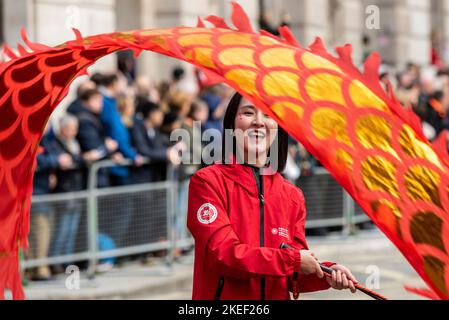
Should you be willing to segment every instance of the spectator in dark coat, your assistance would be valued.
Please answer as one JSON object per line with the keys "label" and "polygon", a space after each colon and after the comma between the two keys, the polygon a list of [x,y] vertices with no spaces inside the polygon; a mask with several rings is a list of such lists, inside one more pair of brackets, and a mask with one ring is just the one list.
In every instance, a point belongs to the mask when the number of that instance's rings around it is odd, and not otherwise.
{"label": "spectator in dark coat", "polygon": [[[81,148],[76,138],[78,131],[78,121],[76,117],[72,115],[67,115],[60,119],[60,130],[52,144],[52,148],[56,155],[67,154],[71,157],[72,166],[66,168],[58,166],[56,171],[57,183],[55,191],[60,193],[67,192],[74,192],[83,190],[85,186],[84,179],[84,160],[81,152]],[[67,201],[61,206],[57,206],[60,210],[57,214],[56,220],[57,224],[54,241],[52,241],[52,256],[70,255],[74,253],[75,247],[75,242],[81,214],[83,202],[75,198]]]}
{"label": "spectator in dark coat", "polygon": [[[119,160],[123,157],[117,152],[118,146],[117,142],[107,137],[99,116],[103,108],[103,98],[99,91],[95,90],[88,90],[80,96],[83,106],[83,110],[76,115],[79,121],[79,131],[77,136],[84,159],[88,162],[92,162],[105,159],[109,157],[115,160]],[[101,188],[109,185],[107,172],[104,170],[100,170],[98,177],[98,184]]]}
{"label": "spectator in dark coat", "polygon": [[[137,151],[145,157],[150,158],[151,165],[145,165],[139,168],[133,168],[133,179],[135,183],[148,183],[154,181],[166,180],[166,168],[169,161],[175,162],[180,161],[178,150],[179,146],[173,147],[169,147],[169,139],[158,130],[162,124],[164,118],[164,114],[158,106],[149,101],[142,109],[144,120],[139,116],[134,117],[133,125],[130,129],[133,143]],[[167,212],[166,201],[161,199],[158,193],[151,192],[143,198],[136,199],[135,203],[141,203],[141,210],[134,215],[132,227],[135,233],[135,237],[141,243],[150,243],[160,241],[168,237],[166,230],[160,228],[160,223],[167,220]],[[141,228],[145,224],[145,231]]]}
{"label": "spectator in dark coat", "polygon": [[[46,202],[42,202],[31,205],[31,229],[29,239],[30,246],[29,255],[29,259],[44,259],[48,258],[51,238],[51,231],[52,209]],[[37,158],[37,165],[33,183],[33,195],[42,195],[49,194],[52,190],[50,182],[50,178],[53,172],[58,166],[67,167],[71,165],[71,159],[69,155],[64,153],[57,155],[52,148],[51,141],[48,135],[44,135],[39,146],[43,147]],[[42,265],[36,269],[34,273],[31,277],[35,280],[51,280],[51,272],[48,266]]]}
{"label": "spectator in dark coat", "polygon": [[134,124],[131,129],[131,133],[133,144],[139,154],[150,159],[151,165],[135,169],[133,180],[137,183],[143,183],[153,181],[160,181],[165,179],[164,171],[168,161],[177,161],[175,153],[177,149],[169,148],[170,142],[166,135],[161,134],[159,129],[162,124],[164,118],[164,114],[155,103],[148,102],[142,109],[143,119],[138,116],[134,117]]}
{"label": "spectator in dark coat", "polygon": [[91,90],[96,89],[96,85],[93,81],[89,80],[86,81],[80,84],[77,90],[77,96],[75,100],[68,106],[67,111],[67,112],[76,116],[79,112],[83,111],[83,107],[81,99],[81,95],[88,90]]}
{"label": "spectator in dark coat", "polygon": [[448,116],[449,100],[449,95],[446,88],[445,90],[436,91],[433,95],[431,95],[427,103],[426,113],[425,114],[424,121],[431,125],[435,131],[435,138],[445,129],[449,129],[449,120]]}

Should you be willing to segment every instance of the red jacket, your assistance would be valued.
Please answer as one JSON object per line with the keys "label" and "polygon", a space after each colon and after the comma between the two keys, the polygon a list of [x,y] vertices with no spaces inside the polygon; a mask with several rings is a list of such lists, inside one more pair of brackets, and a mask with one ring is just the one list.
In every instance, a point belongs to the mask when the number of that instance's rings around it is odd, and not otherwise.
{"label": "red jacket", "polygon": [[[304,197],[300,190],[288,182],[279,174],[258,176],[258,170],[251,167],[237,164],[227,165],[217,164],[198,171],[191,179],[189,190],[188,219],[187,225],[195,240],[195,253],[193,291],[192,298],[196,300],[229,299],[239,300],[290,299],[288,284],[292,274],[300,270],[300,258],[299,249],[308,249],[305,237],[305,222],[306,214]],[[329,285],[324,279],[320,279],[315,275],[299,276],[300,292],[307,292],[328,289]],[[281,243],[286,243],[299,250],[280,249]]]}

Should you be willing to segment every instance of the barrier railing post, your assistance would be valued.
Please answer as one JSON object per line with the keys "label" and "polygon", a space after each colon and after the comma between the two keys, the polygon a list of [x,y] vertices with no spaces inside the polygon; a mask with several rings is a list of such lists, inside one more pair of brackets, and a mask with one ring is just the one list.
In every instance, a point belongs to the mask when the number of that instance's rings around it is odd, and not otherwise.
{"label": "barrier railing post", "polygon": [[177,198],[177,180],[175,174],[175,167],[172,165],[168,165],[167,170],[167,182],[169,187],[167,189],[167,205],[167,233],[169,244],[169,248],[167,254],[166,264],[170,270],[173,268],[173,265],[176,247],[176,227],[175,220],[176,222]]}
{"label": "barrier railing post", "polygon": [[355,232],[354,216],[355,214],[355,203],[351,196],[343,189],[343,227],[342,231],[345,236],[353,235]]}
{"label": "barrier railing post", "polygon": [[88,217],[87,221],[88,229],[88,247],[90,259],[89,260],[89,266],[87,272],[89,278],[94,278],[97,264],[97,257],[98,245],[97,241],[98,235],[98,200],[96,192],[97,188],[97,176],[101,163],[100,163],[95,163],[90,166],[89,171],[87,188],[88,186]]}

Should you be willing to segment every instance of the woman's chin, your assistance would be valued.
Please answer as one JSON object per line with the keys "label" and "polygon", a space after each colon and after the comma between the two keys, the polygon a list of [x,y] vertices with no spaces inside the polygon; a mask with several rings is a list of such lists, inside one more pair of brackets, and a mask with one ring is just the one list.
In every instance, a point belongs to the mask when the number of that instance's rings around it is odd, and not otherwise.
{"label": "woman's chin", "polygon": [[259,158],[262,156],[264,156],[265,157],[267,153],[267,148],[264,146],[252,146],[248,148],[248,158],[250,159],[254,159]]}

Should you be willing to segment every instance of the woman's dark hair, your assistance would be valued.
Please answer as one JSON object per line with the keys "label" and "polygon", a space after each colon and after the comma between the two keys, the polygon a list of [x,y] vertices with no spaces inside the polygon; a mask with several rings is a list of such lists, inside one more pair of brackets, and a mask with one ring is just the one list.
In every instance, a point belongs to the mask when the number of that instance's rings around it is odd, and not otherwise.
{"label": "woman's dark hair", "polygon": [[[235,121],[239,107],[243,98],[241,94],[237,92],[231,99],[228,105],[224,118],[223,124],[222,145],[222,161],[224,164],[227,163],[227,155],[225,151],[229,149],[230,146],[226,146],[226,143],[232,141],[232,152],[235,157],[236,155],[236,141],[234,136],[232,132],[229,132],[229,129],[235,130]],[[288,135],[286,131],[279,126],[278,129],[278,136],[277,134],[278,143],[277,172],[281,173],[284,171],[286,164],[288,152]],[[268,157],[270,154],[269,150]]]}

